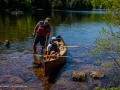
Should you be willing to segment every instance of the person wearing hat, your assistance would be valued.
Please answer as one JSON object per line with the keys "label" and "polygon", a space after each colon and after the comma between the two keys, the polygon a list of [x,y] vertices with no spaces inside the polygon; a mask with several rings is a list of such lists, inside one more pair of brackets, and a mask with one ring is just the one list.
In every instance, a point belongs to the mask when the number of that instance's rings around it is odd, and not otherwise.
{"label": "person wearing hat", "polygon": [[59,52],[60,52],[59,47],[58,40],[57,42],[56,37],[52,37],[50,42],[47,47],[47,55],[49,55],[45,58],[48,60],[50,60],[50,58],[55,58],[59,56],[60,55]]}
{"label": "person wearing hat", "polygon": [[50,36],[51,28],[49,24],[49,22],[50,18],[47,18],[43,21],[39,21],[36,25],[34,29],[33,36],[34,36],[33,47],[34,54],[36,54],[36,46],[38,43],[39,41],[40,43],[41,44],[39,45],[44,46],[48,44],[48,42]]}

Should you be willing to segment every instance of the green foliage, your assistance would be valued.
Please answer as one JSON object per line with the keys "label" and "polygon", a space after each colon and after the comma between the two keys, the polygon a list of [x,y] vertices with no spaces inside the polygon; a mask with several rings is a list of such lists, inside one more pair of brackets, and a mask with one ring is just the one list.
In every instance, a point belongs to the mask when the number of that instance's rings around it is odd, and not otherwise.
{"label": "green foliage", "polygon": [[90,0],[70,0],[68,6],[68,8],[78,10],[89,10],[90,9],[91,11],[92,7]]}
{"label": "green foliage", "polygon": [[101,87],[97,86],[92,90],[100,90],[100,88]]}
{"label": "green foliage", "polygon": [[63,5],[63,4],[62,0],[53,0],[53,2],[51,4],[52,9],[62,9]]}
{"label": "green foliage", "polygon": [[30,7],[31,5],[31,0],[24,0],[24,4],[26,7]]}
{"label": "green foliage", "polygon": [[91,10],[92,8],[91,0],[1,0],[0,6],[3,6],[5,8],[20,8],[18,9],[22,8],[26,8],[25,9],[29,8],[29,9],[33,7],[35,7],[40,8],[45,10],[48,9],[58,9],[63,10],[67,9],[80,10]]}
{"label": "green foliage", "polygon": [[111,34],[113,33],[111,33],[104,28],[101,28],[103,29],[99,31],[99,35],[100,35],[94,42],[96,46],[97,47],[92,48],[90,52],[92,52],[93,55],[97,55],[102,54],[105,52],[105,54],[107,50],[113,50],[115,46],[115,43],[116,37],[113,37],[115,36]]}
{"label": "green foliage", "polygon": [[[92,48],[90,52],[92,52],[92,55],[99,55],[101,54],[110,56],[112,60],[113,60],[119,70],[120,68],[120,64],[119,62],[120,58],[119,60],[120,56],[120,0],[107,0],[109,1],[105,1],[104,3],[107,9],[107,12],[104,18],[106,22],[106,24],[109,28],[110,29],[102,28],[99,32],[99,37],[97,38],[96,39],[94,42],[96,46]],[[115,87],[116,88],[111,88],[114,90],[118,90],[118,86],[117,88]],[[111,51],[115,53],[113,54],[109,53],[109,51]],[[106,89],[104,90],[110,90],[112,89],[110,88]],[[115,74],[117,71],[114,71]],[[116,74],[114,75],[118,76]],[[107,66],[110,67],[112,66]]]}
{"label": "green foliage", "polygon": [[110,88],[104,88],[100,90],[120,90],[120,87],[114,87]]}
{"label": "green foliage", "polygon": [[91,10],[93,8],[107,8],[111,9],[109,8],[114,7],[118,2],[119,4],[119,0],[0,0],[0,6],[7,7],[7,8],[11,8],[15,7],[16,9],[16,7],[23,8],[30,8],[34,6],[38,7],[36,8],[49,9],[63,9],[61,10],[65,9],[80,10]]}
{"label": "green foliage", "polygon": [[110,87],[104,88],[100,88],[100,86],[96,86],[93,90],[120,90],[120,86],[116,87],[108,88]]}
{"label": "green foliage", "polygon": [[91,0],[91,5],[92,3],[93,8],[111,8],[111,5],[112,7],[115,1],[116,3],[116,0]]}
{"label": "green foliage", "polygon": [[97,60],[92,63],[95,65],[100,65],[101,64],[100,60]]}

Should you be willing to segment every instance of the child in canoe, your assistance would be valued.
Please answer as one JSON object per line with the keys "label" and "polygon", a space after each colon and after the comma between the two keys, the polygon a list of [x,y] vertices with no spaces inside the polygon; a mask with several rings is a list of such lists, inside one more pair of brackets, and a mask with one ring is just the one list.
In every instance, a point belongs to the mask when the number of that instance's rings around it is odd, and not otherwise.
{"label": "child in canoe", "polygon": [[56,41],[56,37],[52,37],[50,42],[47,47],[47,54],[46,59],[49,60],[51,59],[49,58],[57,58],[60,54],[59,45],[57,39]]}

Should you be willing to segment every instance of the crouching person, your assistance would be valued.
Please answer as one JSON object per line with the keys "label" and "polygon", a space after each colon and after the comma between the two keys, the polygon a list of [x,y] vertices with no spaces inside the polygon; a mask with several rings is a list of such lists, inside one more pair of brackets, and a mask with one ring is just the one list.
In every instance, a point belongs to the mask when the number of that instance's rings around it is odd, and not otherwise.
{"label": "crouching person", "polygon": [[51,59],[49,58],[56,58],[61,55],[60,54],[60,53],[58,41],[57,42],[56,37],[52,37],[50,42],[47,47],[47,54],[46,59],[49,60]]}

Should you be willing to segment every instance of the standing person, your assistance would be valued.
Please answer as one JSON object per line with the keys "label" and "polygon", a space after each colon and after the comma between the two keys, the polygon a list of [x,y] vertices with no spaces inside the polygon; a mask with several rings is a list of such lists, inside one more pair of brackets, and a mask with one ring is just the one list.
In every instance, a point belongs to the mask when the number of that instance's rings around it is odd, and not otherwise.
{"label": "standing person", "polygon": [[57,58],[60,54],[59,45],[57,39],[56,41],[56,37],[52,37],[50,42],[47,47],[47,55],[46,59],[49,60],[51,59],[49,58]]}
{"label": "standing person", "polygon": [[34,36],[33,49],[35,55],[36,53],[36,46],[38,43],[39,41],[40,43],[41,44],[39,45],[44,46],[48,44],[48,42],[50,36],[51,28],[49,24],[49,22],[50,18],[47,18],[43,21],[39,21],[36,25],[34,29],[33,36]]}

